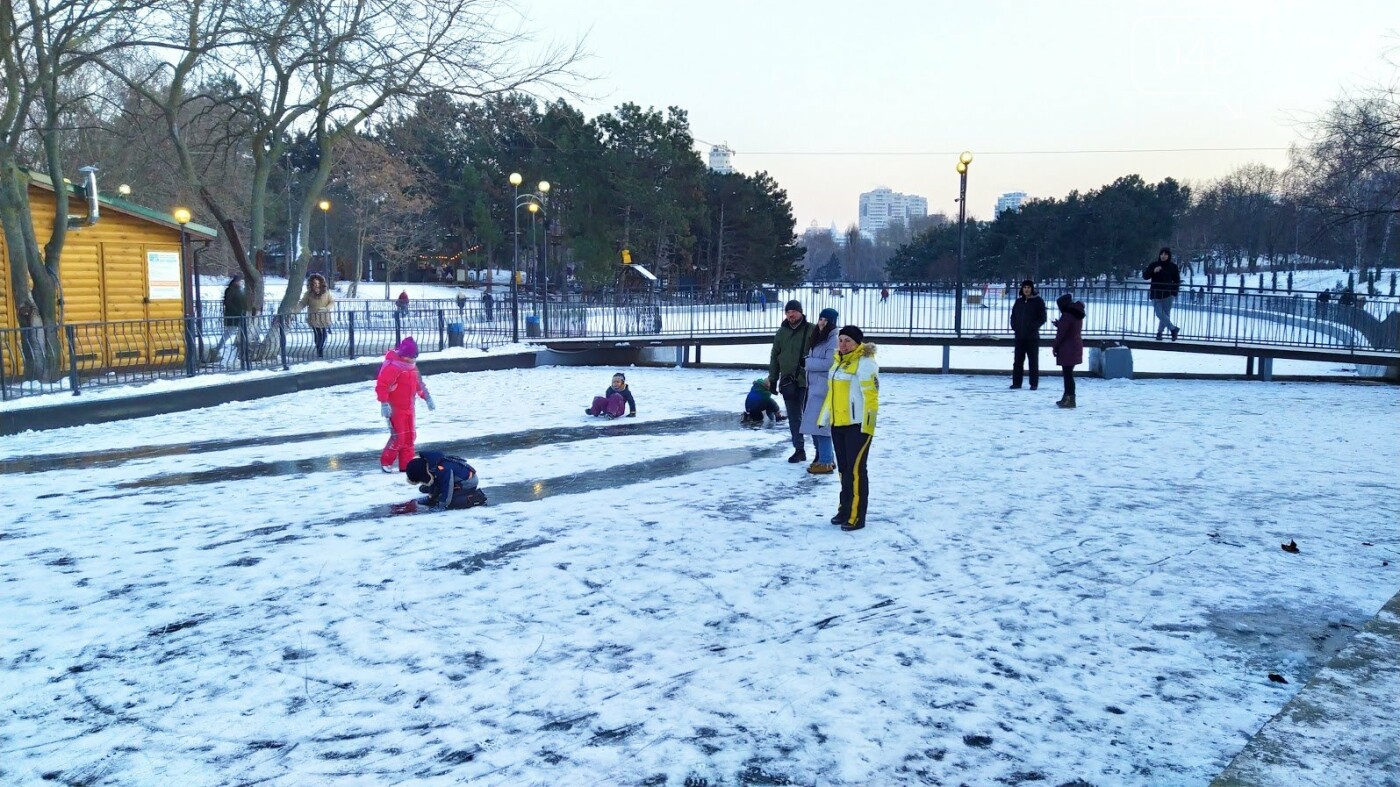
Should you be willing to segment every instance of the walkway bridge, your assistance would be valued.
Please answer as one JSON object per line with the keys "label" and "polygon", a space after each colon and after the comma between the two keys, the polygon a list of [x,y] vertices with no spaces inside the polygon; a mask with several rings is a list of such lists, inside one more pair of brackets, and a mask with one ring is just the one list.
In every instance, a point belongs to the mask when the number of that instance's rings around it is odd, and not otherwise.
{"label": "walkway bridge", "polygon": [[[1156,339],[1157,322],[1145,287],[1117,285],[1074,289],[1087,308],[1083,339],[1089,347],[1125,346],[1136,349],[1345,363],[1400,368],[1400,297],[1358,298],[1357,304],[1320,303],[1312,293],[1184,292],[1177,300],[1171,318],[1181,329],[1177,340]],[[643,303],[593,305],[565,302],[531,306],[537,314],[526,317],[526,340],[560,350],[624,346],[696,347],[696,362],[704,345],[768,344],[782,316],[781,304],[709,303],[681,300],[657,300]],[[943,346],[1012,346],[1014,340],[1008,320],[1016,292],[998,289],[966,295],[960,309],[953,291],[936,287],[890,290],[886,298],[879,287],[806,288],[781,293],[782,297],[800,299],[810,320],[827,306],[838,310],[841,324],[859,324],[868,339],[877,343]],[[1051,320],[1056,317],[1055,294],[1045,295]],[[1043,341],[1048,344],[1054,328],[1047,323]]]}

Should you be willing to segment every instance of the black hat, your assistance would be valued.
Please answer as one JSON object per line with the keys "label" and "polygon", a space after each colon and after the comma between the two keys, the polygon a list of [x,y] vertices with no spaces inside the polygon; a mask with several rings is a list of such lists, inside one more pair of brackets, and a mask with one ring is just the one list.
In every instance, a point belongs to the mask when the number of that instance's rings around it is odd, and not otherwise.
{"label": "black hat", "polygon": [[1020,286],[1023,287],[1027,286],[1031,286],[1034,291],[1035,287],[1035,284],[1033,280],[1027,279],[1022,281]]}
{"label": "black hat", "polygon": [[1074,302],[1074,298],[1072,293],[1065,292],[1057,300],[1057,305],[1062,311],[1066,310],[1072,306]]}
{"label": "black hat", "polygon": [[864,338],[863,331],[858,327],[854,325],[847,325],[839,330],[838,335],[844,335],[850,338],[858,344],[864,344]]}
{"label": "black hat", "polygon": [[788,301],[784,308],[784,311],[794,311],[802,312],[802,307],[799,301],[795,299]]}
{"label": "black hat", "polygon": [[408,481],[418,484],[425,484],[432,481],[427,468],[427,461],[421,457],[415,457],[409,461],[404,471]]}

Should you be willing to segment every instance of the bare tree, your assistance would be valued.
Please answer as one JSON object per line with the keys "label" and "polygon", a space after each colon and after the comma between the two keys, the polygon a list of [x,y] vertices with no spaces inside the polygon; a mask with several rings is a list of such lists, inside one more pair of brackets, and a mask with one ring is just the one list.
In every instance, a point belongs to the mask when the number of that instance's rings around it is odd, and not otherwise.
{"label": "bare tree", "polygon": [[[134,77],[115,71],[159,107],[178,155],[183,176],[215,218],[253,291],[261,292],[256,256],[265,250],[269,179],[295,133],[306,133],[315,143],[320,156],[297,205],[298,225],[307,226],[330,178],[334,147],[376,113],[433,93],[475,98],[566,78],[581,52],[578,48],[552,48],[533,61],[519,60],[529,39],[507,23],[509,6],[506,0],[310,0],[282,4],[245,3],[240,0],[194,0],[166,5],[164,13],[179,23],[147,27],[146,38],[153,50],[167,53],[149,70]],[[229,202],[220,199],[201,172],[194,151],[199,135],[188,123],[187,103],[209,97],[193,97],[192,87],[216,74],[226,76],[238,89],[213,100],[243,118],[244,154],[252,161],[246,234]],[[304,275],[312,252],[304,232],[301,247],[288,269],[291,280]],[[284,313],[295,307],[297,293],[290,287],[278,309]]]}
{"label": "bare tree", "polygon": [[[355,297],[363,270],[366,252],[373,249],[386,261],[386,271],[400,268],[417,257],[433,240],[427,216],[432,204],[421,188],[421,180],[406,161],[395,156],[378,142],[356,135],[344,139],[337,147],[338,159],[333,168],[339,198],[354,225],[355,251],[354,269],[348,296]],[[389,277],[385,276],[386,299],[389,295]]]}

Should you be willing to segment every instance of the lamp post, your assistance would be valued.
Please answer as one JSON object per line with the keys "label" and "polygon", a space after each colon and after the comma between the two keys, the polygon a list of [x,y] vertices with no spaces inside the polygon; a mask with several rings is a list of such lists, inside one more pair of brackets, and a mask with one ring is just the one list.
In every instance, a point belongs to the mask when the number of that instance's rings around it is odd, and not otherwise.
{"label": "lamp post", "polygon": [[193,370],[196,349],[202,361],[202,321],[199,317],[201,310],[198,289],[198,272],[190,265],[189,244],[186,226],[193,216],[187,208],[179,207],[172,212],[173,218],[180,227],[180,262],[183,287],[184,313],[188,324],[189,318],[194,317],[194,328],[186,333],[186,360],[187,370]]}
{"label": "lamp post", "polygon": [[518,210],[523,205],[528,205],[532,216],[532,246],[534,245],[533,234],[533,221],[535,213],[543,208],[545,196],[550,189],[549,181],[540,181],[535,194],[520,195],[518,190],[524,178],[518,173],[510,173],[509,180],[513,189],[513,207],[512,211],[513,229],[513,265],[511,285],[512,305],[512,342],[519,342],[519,309],[518,298],[520,271],[519,254],[519,235]]}
{"label": "lamp post", "polygon": [[518,280],[519,276],[519,245],[518,208],[519,199],[518,188],[523,181],[521,173],[510,173],[509,180],[513,189],[513,209],[512,213],[513,223],[513,264],[511,284],[512,342],[518,342],[519,332]]}
{"label": "lamp post", "polygon": [[960,177],[959,208],[959,246],[956,276],[955,303],[955,335],[960,337],[962,325],[963,279],[965,249],[966,191],[968,170],[974,156],[968,151],[963,151],[959,157],[956,169]]}
{"label": "lamp post", "polygon": [[324,270],[321,272],[328,278],[330,278],[330,250],[328,238],[328,212],[331,207],[331,201],[324,199],[319,201],[318,206],[323,214],[323,247],[322,252],[326,258],[323,264]]}

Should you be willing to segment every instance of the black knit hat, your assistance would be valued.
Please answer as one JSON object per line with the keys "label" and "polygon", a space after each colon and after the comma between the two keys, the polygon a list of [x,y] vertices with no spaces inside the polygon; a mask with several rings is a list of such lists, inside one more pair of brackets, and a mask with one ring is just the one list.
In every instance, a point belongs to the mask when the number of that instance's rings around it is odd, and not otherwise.
{"label": "black knit hat", "polygon": [[427,461],[422,457],[415,457],[409,461],[404,470],[408,481],[418,484],[425,484],[431,481],[427,466]]}
{"label": "black knit hat", "polygon": [[864,344],[864,338],[863,331],[858,327],[854,325],[847,325],[839,330],[838,335],[844,335],[850,338],[858,344]]}
{"label": "black knit hat", "polygon": [[802,307],[799,301],[794,299],[787,302],[784,308],[784,311],[795,311],[802,312]]}

